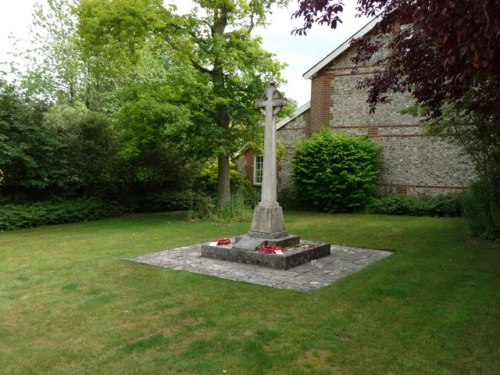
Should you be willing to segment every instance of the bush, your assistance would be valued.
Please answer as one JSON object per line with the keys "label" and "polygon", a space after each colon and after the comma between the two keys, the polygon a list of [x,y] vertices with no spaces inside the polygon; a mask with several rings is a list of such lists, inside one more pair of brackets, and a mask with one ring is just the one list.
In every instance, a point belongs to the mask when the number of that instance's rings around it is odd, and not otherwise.
{"label": "bush", "polygon": [[201,220],[200,219],[219,224],[226,223],[232,223],[247,222],[252,220],[252,213],[251,206],[247,204],[245,194],[243,191],[240,190],[232,194],[231,203],[221,208],[216,208],[215,199],[207,197],[196,206],[193,206],[189,213],[189,219],[192,220]]}
{"label": "bush", "polygon": [[187,191],[175,192],[165,192],[154,194],[150,194],[133,200],[131,210],[134,212],[154,212],[173,211],[188,210],[201,205],[208,199],[207,195],[202,193],[186,190]]}
{"label": "bush", "polygon": [[84,199],[61,201],[48,201],[19,205],[9,204],[0,206],[0,229],[1,231],[30,227],[35,227],[44,225],[59,224],[94,220],[121,215],[126,211],[124,207],[114,202],[106,202],[99,199],[92,198],[88,199]]}
{"label": "bush", "polygon": [[253,212],[250,206],[246,201],[246,197],[243,191],[240,190],[232,195],[230,204],[218,209],[212,210],[206,217],[207,220],[214,223],[230,223],[249,222],[252,220],[252,216]]}
{"label": "bush", "polygon": [[355,136],[344,133],[335,133],[325,127],[318,133],[300,143],[295,150],[293,176],[298,198],[309,208],[331,212],[347,212],[360,211],[374,194],[376,188],[374,182],[379,173],[380,163],[380,147],[369,141],[367,137]]}
{"label": "bush", "polygon": [[294,187],[288,187],[278,191],[278,201],[281,206],[285,209],[300,210],[304,208],[297,196],[297,193]]}
{"label": "bush", "polygon": [[464,200],[465,216],[471,229],[473,235],[488,240],[500,241],[500,186],[492,186],[483,180],[472,184],[469,191]]}
{"label": "bush", "polygon": [[449,193],[438,196],[407,196],[391,195],[373,200],[366,208],[369,213],[396,215],[423,216],[441,216],[448,217],[461,216],[463,213],[463,193]]}
{"label": "bush", "polygon": [[233,197],[237,197],[237,198],[241,195],[243,201],[245,205],[252,208],[256,206],[260,202],[261,196],[261,192],[247,180],[244,180],[240,185],[233,195]]}
{"label": "bush", "polygon": [[[230,183],[232,195],[238,197],[242,196],[245,205],[254,207],[260,200],[260,192],[241,174],[235,170],[234,162],[230,164]],[[217,195],[218,173],[218,167],[216,162],[208,162],[204,167],[198,176],[195,180],[195,187],[204,194],[207,194],[214,197]]]}
{"label": "bush", "polygon": [[186,191],[182,192],[166,192],[148,195],[123,204],[108,202],[98,198],[63,200],[55,200],[24,204],[6,204],[0,205],[0,231],[54,224],[59,224],[94,220],[111,217],[116,217],[128,212],[157,212],[187,210],[203,211],[207,214],[213,211],[212,200],[209,196],[194,191]]}

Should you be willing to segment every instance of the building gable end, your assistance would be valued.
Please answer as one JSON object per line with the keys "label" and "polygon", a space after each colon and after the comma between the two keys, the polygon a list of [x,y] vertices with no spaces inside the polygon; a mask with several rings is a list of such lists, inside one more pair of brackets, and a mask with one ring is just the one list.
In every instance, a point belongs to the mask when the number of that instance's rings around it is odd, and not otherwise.
{"label": "building gable end", "polygon": [[361,38],[370,32],[377,24],[381,20],[381,16],[377,16],[367,24],[328,55],[303,74],[304,79],[312,79],[318,72],[324,68],[349,48],[352,40],[357,38]]}

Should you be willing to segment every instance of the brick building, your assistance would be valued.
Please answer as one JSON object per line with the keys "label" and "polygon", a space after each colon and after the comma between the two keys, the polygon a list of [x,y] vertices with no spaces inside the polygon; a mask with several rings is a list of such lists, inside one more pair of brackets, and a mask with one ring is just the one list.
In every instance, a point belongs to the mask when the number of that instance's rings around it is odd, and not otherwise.
{"label": "brick building", "polygon": [[[412,103],[409,95],[401,94],[392,95],[390,104],[378,105],[374,114],[369,113],[366,92],[355,89],[356,82],[373,72],[373,65],[362,66],[353,75],[351,58],[354,53],[349,39],[306,72],[303,77],[311,80],[311,100],[296,110],[293,115],[277,123],[277,140],[286,146],[286,155],[278,164],[278,186],[280,190],[291,185],[292,162],[293,150],[297,143],[326,126],[333,130],[368,136],[382,147],[383,170],[377,182],[381,194],[397,193],[402,195],[437,194],[462,189],[473,176],[473,167],[468,158],[454,146],[439,138],[426,135],[418,119],[410,115],[401,114],[400,111]],[[237,169],[257,186],[261,180],[261,156],[247,152],[236,159]],[[377,18],[356,33],[352,38],[371,37],[376,31]]]}

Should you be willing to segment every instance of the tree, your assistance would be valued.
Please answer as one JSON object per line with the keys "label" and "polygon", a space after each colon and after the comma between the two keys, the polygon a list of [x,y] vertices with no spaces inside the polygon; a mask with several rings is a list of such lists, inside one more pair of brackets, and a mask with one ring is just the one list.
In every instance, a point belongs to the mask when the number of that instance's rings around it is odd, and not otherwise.
{"label": "tree", "polygon": [[[33,49],[19,53],[28,62],[27,71],[16,70],[18,79],[12,86],[0,80],[0,165],[3,193],[37,199],[60,195],[106,196],[124,201],[136,194],[142,195],[180,188],[186,174],[191,175],[190,160],[181,144],[170,133],[190,120],[190,111],[178,100],[184,93],[179,64],[173,65],[165,54],[165,43],[154,43],[154,29],[150,32],[154,19],[146,18],[147,27],[141,35],[134,23],[142,25],[142,14],[127,19],[126,30],[118,40],[107,40],[109,49],[102,45],[85,45],[86,40],[80,37],[78,19],[74,12],[78,0],[48,0],[45,4],[36,6],[32,25]],[[129,7],[112,9],[105,19],[133,11],[133,0]]]}
{"label": "tree", "polygon": [[229,158],[239,147],[240,130],[257,125],[260,116],[254,107],[255,100],[264,91],[265,81],[277,78],[282,66],[273,60],[270,54],[261,49],[261,38],[253,38],[251,34],[255,26],[264,24],[266,15],[275,1],[268,0],[252,1],[230,1],[224,0],[206,1],[196,1],[205,15],[200,18],[198,10],[193,11],[186,19],[185,27],[181,27],[183,39],[189,36],[190,44],[183,44],[189,48],[184,48],[178,43],[179,39],[169,38],[167,40],[172,49],[189,60],[199,75],[203,76],[207,83],[208,102],[204,109],[210,118],[214,144],[218,158],[218,202],[220,208],[230,201],[230,179]]}
{"label": "tree", "polygon": [[[368,89],[368,102],[373,112],[377,104],[390,101],[389,92],[409,91],[433,128],[434,132],[449,136],[463,147],[473,160],[479,177],[485,183],[485,191],[492,192],[485,199],[500,203],[500,80],[500,0],[357,0],[357,14],[372,17],[380,15],[381,20],[379,24],[380,33],[378,37],[364,38],[353,41],[358,51],[352,62],[358,65],[365,64],[383,48],[390,47],[384,57],[377,60],[374,75],[359,82],[358,88]],[[298,34],[305,34],[314,23],[325,24],[333,28],[338,26],[343,8],[343,0],[300,0],[298,10],[294,13],[294,17],[304,17],[303,27],[294,31]],[[498,212],[494,212],[500,205],[484,204],[490,212],[487,217],[498,217]],[[500,238],[500,222],[492,218],[493,230]]]}
{"label": "tree", "polygon": [[[240,148],[247,128],[255,127],[261,116],[255,109],[255,100],[264,91],[265,81],[278,79],[282,65],[275,61],[272,56],[261,48],[261,39],[251,35],[255,26],[264,24],[266,16],[273,4],[281,5],[287,2],[282,0],[199,0],[194,2],[199,6],[187,15],[177,15],[174,8],[165,9],[159,0],[144,0],[132,2],[128,0],[82,0],[78,10],[80,33],[85,45],[102,50],[118,41],[131,41],[134,46],[140,40],[147,40],[158,46],[159,41],[168,48],[158,47],[157,52],[162,51],[164,59],[171,64],[182,67],[183,82],[176,87],[184,95],[174,103],[178,106],[180,100],[190,111],[190,122],[182,127],[184,140],[195,147],[189,147],[194,152],[210,153],[218,156],[218,205],[224,207],[230,200],[229,157]],[[117,9],[116,13],[105,9]],[[142,16],[137,20],[137,13]]]}
{"label": "tree", "polygon": [[471,158],[478,172],[478,180],[471,185],[465,200],[465,214],[474,235],[487,239],[500,239],[500,154],[498,146],[492,139],[492,134],[499,134],[494,128],[499,126],[495,121],[495,116],[483,116],[479,106],[488,104],[488,100],[478,103],[478,98],[482,98],[482,93],[471,90],[458,101],[449,105],[444,105],[442,117],[428,122],[428,129],[431,134],[445,137],[463,148]]}
{"label": "tree", "polygon": [[70,107],[64,104],[59,105],[52,105],[44,116],[43,122],[38,126],[48,129],[53,129],[57,131],[65,150],[59,154],[59,158],[71,166],[72,185],[67,187],[62,191],[63,195],[73,195],[89,197],[97,196],[116,199],[120,197],[120,193],[116,187],[119,183],[123,196],[124,182],[120,179],[126,164],[118,155],[119,147],[117,134],[113,130],[110,123],[109,117],[100,113],[92,112],[82,105]]}
{"label": "tree", "polygon": [[17,57],[21,59],[21,65],[27,67],[26,71],[17,69],[17,64],[11,63],[17,76],[21,78],[21,85],[26,94],[32,98],[72,105],[79,101],[85,93],[84,85],[86,77],[85,68],[80,59],[79,52],[76,45],[76,26],[75,17],[71,11],[77,0],[47,0],[44,4],[36,3],[34,8],[33,19],[30,31],[31,38],[30,49],[17,52]]}
{"label": "tree", "polygon": [[[390,45],[391,53],[376,64],[381,67],[374,78],[365,82],[370,89],[369,103],[373,105],[388,100],[386,93],[390,91],[410,90],[418,103],[424,105],[432,116],[440,116],[443,103],[459,99],[468,91],[485,81],[498,80],[500,69],[498,62],[500,58],[500,0],[463,0],[459,2],[446,0],[357,0],[357,14],[371,17],[381,15],[380,27],[383,34],[394,33],[395,35]],[[318,1],[308,0],[300,0],[299,9],[293,16],[304,18],[304,26],[294,31],[299,34],[304,34],[315,23],[326,24],[335,29],[341,21],[340,14],[343,10],[343,0]],[[381,47],[380,42],[365,40],[354,41],[359,45],[356,62],[361,63],[370,59]],[[497,100],[499,93],[490,91]]]}
{"label": "tree", "polygon": [[[169,16],[167,10],[163,8],[161,0],[80,0],[78,6],[73,9],[77,19],[76,24],[78,47],[89,75],[90,95],[88,107],[95,111],[113,113],[121,105],[115,95],[117,89],[131,83],[130,79],[132,70],[136,69],[138,65],[144,65],[143,57],[145,51],[150,52],[161,46],[157,39],[163,39],[157,29],[163,29]],[[159,57],[163,51],[157,51]]]}
{"label": "tree", "polygon": [[44,116],[48,108],[46,103],[26,100],[17,90],[14,86],[0,79],[0,168],[4,179],[2,185],[3,192],[8,195],[15,195],[15,199],[22,200],[41,192],[56,191],[63,189],[72,184],[74,172],[64,156],[66,149],[62,134],[54,128],[47,128],[42,125]]}

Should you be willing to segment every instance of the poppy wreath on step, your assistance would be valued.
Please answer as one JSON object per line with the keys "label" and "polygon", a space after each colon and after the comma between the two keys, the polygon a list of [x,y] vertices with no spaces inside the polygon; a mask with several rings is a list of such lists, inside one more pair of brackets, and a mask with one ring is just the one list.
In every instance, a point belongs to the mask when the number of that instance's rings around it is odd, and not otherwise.
{"label": "poppy wreath on step", "polygon": [[219,239],[213,240],[213,242],[217,243],[218,246],[225,245],[229,245],[231,243],[230,239],[226,238],[223,238]]}
{"label": "poppy wreath on step", "polygon": [[281,254],[285,252],[284,248],[283,248],[279,246],[271,245],[262,245],[264,246],[259,246],[257,249],[258,252],[265,254]]}

